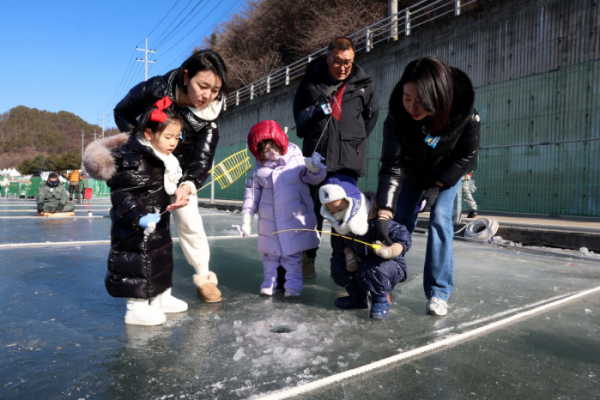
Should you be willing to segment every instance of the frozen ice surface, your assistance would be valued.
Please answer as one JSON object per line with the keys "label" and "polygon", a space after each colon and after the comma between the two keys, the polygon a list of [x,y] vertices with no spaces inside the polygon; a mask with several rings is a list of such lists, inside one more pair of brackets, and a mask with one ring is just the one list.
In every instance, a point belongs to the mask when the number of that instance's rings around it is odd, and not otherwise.
{"label": "frozen ice surface", "polygon": [[345,399],[587,399],[598,398],[598,388],[600,373],[600,316],[582,315],[582,305],[590,301],[600,304],[600,296],[579,300],[511,325],[452,347],[366,374],[354,376],[352,378],[300,396],[304,400]]}
{"label": "frozen ice surface", "polygon": [[[61,218],[56,219],[46,218],[0,219],[0,243],[39,243],[48,241],[55,242],[109,240],[111,223],[108,211],[101,213],[93,211],[94,216],[101,216],[105,218],[83,219]],[[231,227],[232,223],[241,221],[240,214],[228,214],[214,210],[200,209],[207,236],[238,236],[236,229]],[[177,238],[177,230],[174,223],[171,223],[172,236]],[[35,214],[35,206],[32,211],[22,215],[28,217]],[[87,216],[87,211],[80,213],[76,210],[76,215]],[[0,203],[0,217],[3,207]],[[256,220],[253,227],[256,229]]]}
{"label": "frozen ice surface", "polygon": [[[317,261],[317,280],[307,281],[301,298],[287,299],[280,295],[268,298],[257,295],[263,278],[261,255],[256,250],[256,238],[211,240],[211,269],[217,274],[224,302],[209,304],[197,299],[192,279],[193,269],[186,262],[179,244],[175,244],[175,273],[173,294],[189,303],[190,309],[185,313],[169,315],[166,325],[158,327],[124,326],[125,301],[109,297],[103,285],[108,245],[1,249],[0,271],[0,398],[168,398],[232,399],[249,398],[320,379],[449,337],[481,326],[554,299],[600,285],[599,263],[576,260],[567,268],[563,259],[470,243],[455,242],[455,290],[449,302],[449,315],[443,319],[424,315],[426,301],[422,287],[422,270],[426,237],[415,235],[413,247],[407,256],[409,280],[395,289],[388,321],[370,320],[368,310],[339,311],[332,303],[344,291],[333,283],[328,273],[329,237],[325,236]],[[528,388],[542,385],[549,367],[553,388],[556,368],[567,368],[570,382],[580,380],[584,389],[600,375],[599,314],[592,312],[600,302],[598,294],[583,300],[567,312],[559,308],[526,322],[514,324],[463,345],[456,346],[396,366],[400,372],[381,371],[343,383],[348,398],[400,398],[386,395],[399,388],[411,398],[465,398],[481,386],[474,398],[508,398],[509,388],[527,398],[537,397]],[[81,240],[81,235],[108,237],[110,220],[92,220],[86,232],[76,219],[64,225],[22,225],[0,220],[1,241],[19,233],[35,242]],[[238,213],[204,218],[207,235],[219,236],[241,217]],[[339,386],[314,393],[314,398],[342,398]],[[499,381],[506,397],[489,394]],[[571,397],[586,397],[576,390]],[[555,340],[567,348],[554,347]]]}

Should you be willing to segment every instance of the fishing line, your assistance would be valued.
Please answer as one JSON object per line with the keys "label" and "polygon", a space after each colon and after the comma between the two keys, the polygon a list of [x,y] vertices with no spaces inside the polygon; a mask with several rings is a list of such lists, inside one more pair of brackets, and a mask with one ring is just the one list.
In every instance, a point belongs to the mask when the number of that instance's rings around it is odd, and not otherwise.
{"label": "fishing line", "polygon": [[338,234],[331,232],[321,231],[314,229],[287,229],[289,230],[284,230],[271,233],[274,234],[272,235],[284,232],[293,231],[313,231],[341,237],[350,240],[366,245],[376,250],[381,248],[383,246],[376,244],[372,244],[355,239],[354,238]]}

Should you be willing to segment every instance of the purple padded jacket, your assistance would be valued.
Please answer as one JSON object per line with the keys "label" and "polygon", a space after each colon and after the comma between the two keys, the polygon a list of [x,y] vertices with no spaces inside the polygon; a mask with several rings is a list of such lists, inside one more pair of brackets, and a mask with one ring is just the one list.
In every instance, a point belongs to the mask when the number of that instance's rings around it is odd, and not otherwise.
{"label": "purple padded jacket", "polygon": [[258,211],[258,252],[286,256],[318,247],[320,243],[320,238],[316,231],[289,231],[273,235],[273,232],[294,229],[316,229],[317,223],[314,207],[307,184],[316,185],[324,180],[327,172],[324,167],[316,174],[312,173],[305,167],[304,158],[299,147],[294,144],[290,143],[286,154],[277,161],[267,161],[264,166],[258,159],[251,178],[247,181],[242,209],[242,213],[253,214]]}

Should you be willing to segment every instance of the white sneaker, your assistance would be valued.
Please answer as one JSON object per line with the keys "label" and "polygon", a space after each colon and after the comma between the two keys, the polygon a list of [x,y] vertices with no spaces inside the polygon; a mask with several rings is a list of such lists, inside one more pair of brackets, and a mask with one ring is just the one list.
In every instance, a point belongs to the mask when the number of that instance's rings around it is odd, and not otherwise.
{"label": "white sneaker", "polygon": [[148,300],[142,299],[127,298],[127,310],[125,316],[125,324],[150,326],[161,325],[166,321],[166,317],[164,313],[150,306]]}
{"label": "white sneaker", "polygon": [[271,287],[262,287],[260,290],[260,294],[263,295],[269,296],[273,296],[276,290],[277,289],[275,289]]}
{"label": "white sneaker", "polygon": [[295,289],[287,288],[286,290],[285,288],[285,293],[284,297],[300,297],[301,293],[301,292]]}
{"label": "white sneaker", "polygon": [[188,304],[184,301],[180,300],[176,298],[171,295],[171,287],[164,292],[153,299],[150,300],[150,306],[155,309],[164,313],[178,313],[186,311],[188,308]]}
{"label": "white sneaker", "polygon": [[439,316],[445,316],[447,313],[447,302],[441,299],[433,297],[428,301],[426,308],[426,313],[430,315]]}

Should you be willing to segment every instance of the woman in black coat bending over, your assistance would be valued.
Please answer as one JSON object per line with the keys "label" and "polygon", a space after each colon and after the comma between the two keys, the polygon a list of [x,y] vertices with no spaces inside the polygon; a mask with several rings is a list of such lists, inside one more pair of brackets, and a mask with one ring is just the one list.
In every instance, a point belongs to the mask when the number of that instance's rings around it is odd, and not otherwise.
{"label": "woman in black coat bending over", "polygon": [[156,76],[133,87],[114,109],[114,121],[121,132],[131,132],[138,124],[138,117],[150,106],[166,96],[170,98],[183,123],[181,139],[173,153],[177,158],[183,171],[183,177],[168,209],[172,212],[182,248],[187,260],[194,268],[196,272],[193,277],[198,293],[203,300],[209,302],[220,302],[221,294],[216,286],[218,282],[215,274],[209,271],[209,246],[198,209],[198,203],[196,193],[203,185],[211,168],[219,136],[216,122],[223,105],[228,89],[227,69],[221,57],[210,49],[193,53],[178,69],[173,70],[162,76]]}
{"label": "woman in black coat bending over", "polygon": [[452,215],[454,200],[460,187],[461,178],[475,163],[479,146],[480,118],[474,107],[474,88],[468,76],[461,70],[448,66],[436,57],[428,56],[409,63],[394,90],[389,101],[389,114],[384,124],[384,135],[376,203],[378,207],[378,239],[389,243],[387,226],[390,218],[403,225],[412,233],[416,225],[418,212],[429,211],[430,215],[423,283],[428,301],[426,309],[427,314],[442,316],[447,314],[447,301],[453,291],[453,235]]}

